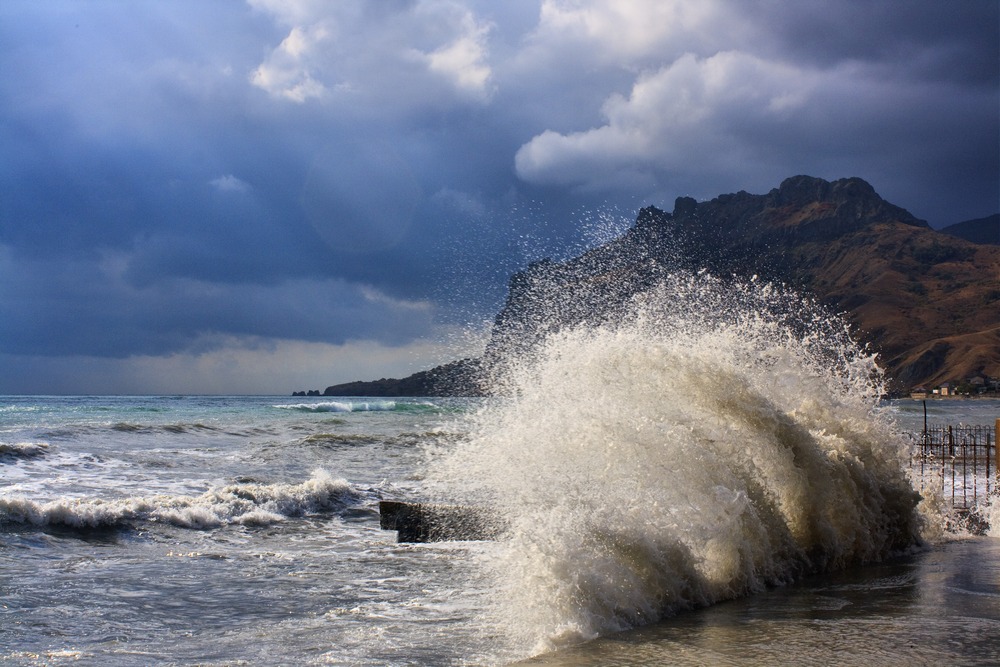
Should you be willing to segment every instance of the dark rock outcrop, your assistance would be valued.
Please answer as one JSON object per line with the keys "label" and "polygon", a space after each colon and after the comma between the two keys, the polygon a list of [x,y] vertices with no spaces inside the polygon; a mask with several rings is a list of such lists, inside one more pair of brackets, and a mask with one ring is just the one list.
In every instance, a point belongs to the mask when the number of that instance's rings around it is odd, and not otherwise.
{"label": "dark rock outcrop", "polygon": [[487,540],[496,539],[506,528],[505,521],[482,508],[422,503],[411,503],[384,500],[379,502],[380,522],[381,529],[397,531],[397,542],[421,542]]}
{"label": "dark rock outcrop", "polygon": [[426,371],[422,371],[402,379],[388,378],[372,381],[356,381],[327,387],[323,392],[323,396],[342,396],[346,397],[369,396],[388,397],[411,396],[480,396],[485,394],[480,374],[481,361],[477,359],[464,359],[439,366]]}

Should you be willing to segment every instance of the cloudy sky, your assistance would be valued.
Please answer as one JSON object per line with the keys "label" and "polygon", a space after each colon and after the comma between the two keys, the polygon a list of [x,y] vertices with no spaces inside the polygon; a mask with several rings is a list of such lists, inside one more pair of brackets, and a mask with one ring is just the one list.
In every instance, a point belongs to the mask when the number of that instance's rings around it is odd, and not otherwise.
{"label": "cloudy sky", "polygon": [[703,199],[741,190],[763,194],[793,174],[866,178],[883,197],[938,227],[1000,211],[1000,19],[996,0],[797,0],[181,0],[4,0],[0,16],[0,393],[287,393],[357,379],[400,376],[476,350],[486,322],[500,305],[509,273],[543,256],[565,256],[623,230],[646,203],[669,209],[680,194]]}

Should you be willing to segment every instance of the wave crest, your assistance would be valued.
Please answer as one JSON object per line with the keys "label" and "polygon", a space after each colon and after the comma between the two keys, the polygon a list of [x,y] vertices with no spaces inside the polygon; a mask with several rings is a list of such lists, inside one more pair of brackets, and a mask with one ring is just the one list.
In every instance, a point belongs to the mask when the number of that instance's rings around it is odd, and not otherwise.
{"label": "wave crest", "polygon": [[8,443],[0,443],[0,463],[7,461],[36,458],[44,456],[49,452],[49,447],[48,443],[34,442]]}
{"label": "wave crest", "polygon": [[274,524],[287,518],[341,510],[359,502],[363,496],[345,480],[333,478],[327,471],[317,470],[308,481],[298,484],[262,484],[256,483],[234,484],[209,490],[198,496],[181,496],[159,495],[108,500],[81,498],[40,502],[21,497],[0,498],[0,520],[37,526],[62,526],[76,528],[116,527],[136,522],[158,522],[191,529],[211,529],[233,524],[257,526]]}
{"label": "wave crest", "polygon": [[391,411],[396,409],[397,405],[395,401],[325,401],[327,402],[313,403],[281,404],[272,407],[280,409],[308,412],[357,412],[380,411]]}

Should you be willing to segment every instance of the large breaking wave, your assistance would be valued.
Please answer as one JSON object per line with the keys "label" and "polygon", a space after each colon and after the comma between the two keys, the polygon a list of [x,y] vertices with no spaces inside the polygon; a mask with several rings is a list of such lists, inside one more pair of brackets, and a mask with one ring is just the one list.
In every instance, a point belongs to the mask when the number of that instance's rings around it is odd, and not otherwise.
{"label": "large breaking wave", "polygon": [[483,563],[496,590],[496,620],[527,650],[540,651],[657,620],[679,611],[750,593],[810,574],[883,559],[920,542],[918,499],[903,471],[904,444],[889,420],[875,409],[884,386],[873,355],[854,344],[844,322],[794,293],[755,281],[727,285],[705,274],[672,276],[631,300],[613,322],[560,330],[508,367],[499,387],[508,399],[492,403],[476,416],[470,443],[433,459],[427,483],[444,499],[488,506],[504,516],[510,528]]}

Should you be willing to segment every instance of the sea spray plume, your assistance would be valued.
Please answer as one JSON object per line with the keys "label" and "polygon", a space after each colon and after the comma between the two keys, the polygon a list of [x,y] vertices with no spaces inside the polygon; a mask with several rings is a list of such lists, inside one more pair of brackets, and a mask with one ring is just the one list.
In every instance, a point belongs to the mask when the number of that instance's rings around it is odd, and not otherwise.
{"label": "sea spray plume", "polygon": [[525,650],[539,651],[656,620],[680,610],[754,592],[804,575],[882,559],[919,541],[918,498],[903,473],[903,443],[889,421],[874,409],[882,388],[874,356],[854,345],[844,323],[792,292],[760,282],[724,283],[705,273],[668,275],[657,285],[636,295],[612,319],[562,328],[541,341],[530,356],[507,363],[501,399],[477,414],[469,443],[432,462],[427,481],[443,498],[490,506],[508,518],[510,528],[484,565],[498,590],[494,612]]}
{"label": "sea spray plume", "polygon": [[988,527],[986,534],[992,537],[1000,539],[1000,493],[994,492],[987,503],[983,507],[981,512],[985,523]]}

